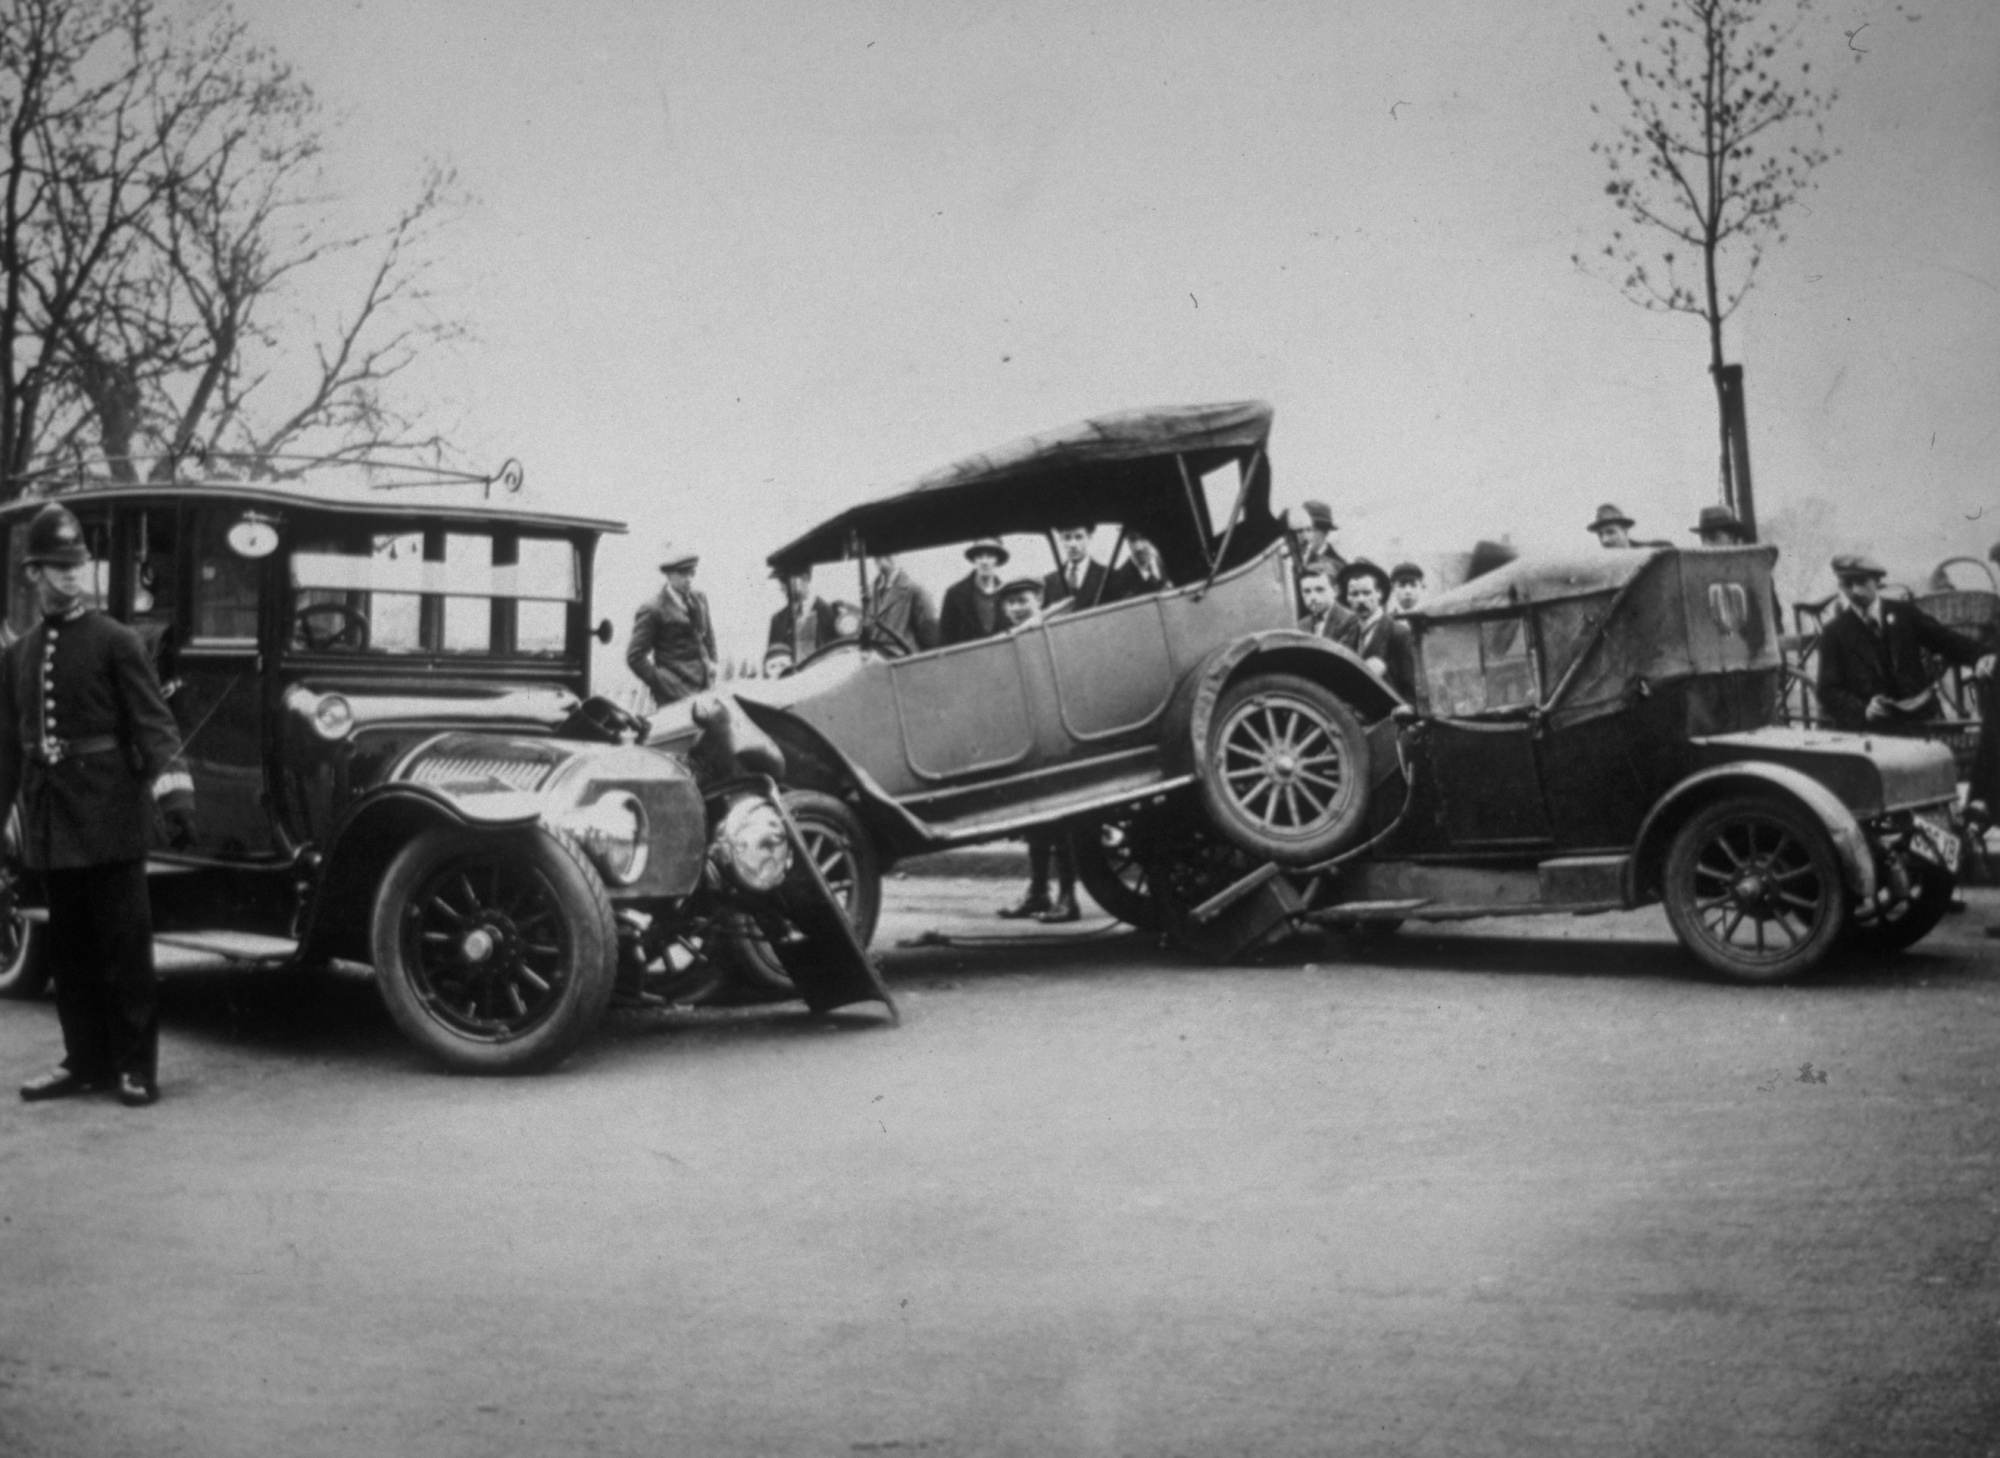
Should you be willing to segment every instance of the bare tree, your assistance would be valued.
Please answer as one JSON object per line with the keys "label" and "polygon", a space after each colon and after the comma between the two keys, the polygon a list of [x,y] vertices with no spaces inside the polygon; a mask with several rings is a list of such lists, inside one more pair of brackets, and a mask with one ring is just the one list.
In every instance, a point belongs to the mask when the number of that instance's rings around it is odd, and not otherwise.
{"label": "bare tree", "polygon": [[[224,5],[183,17],[160,0],[0,0],[0,117],[7,129],[0,197],[0,500],[41,470],[166,478],[185,455],[221,449],[261,458],[306,446],[328,454],[439,447],[387,388],[426,348],[461,337],[461,325],[434,312],[425,284],[432,234],[461,201],[451,173],[432,167],[406,209],[382,230],[354,233],[334,227],[320,172],[325,137],[314,93]],[[296,284],[344,254],[363,261],[357,295],[337,319],[316,329],[293,302]]]}
{"label": "bare tree", "polygon": [[[1784,219],[1813,184],[1813,174],[1836,153],[1825,143],[1824,116],[1838,96],[1814,77],[1810,50],[1824,35],[1812,25],[1817,0],[1635,0],[1626,11],[1634,36],[1626,49],[1601,32],[1625,108],[1610,137],[1591,145],[1611,172],[1605,191],[1630,227],[1616,227],[1601,251],[1624,295],[1647,309],[1696,315],[1706,322],[1719,413],[1721,498],[1754,530],[1746,441],[1740,431],[1740,368],[1724,363],[1723,326],[1752,286],[1767,248],[1785,240]],[[1856,61],[1864,52],[1848,40]]]}

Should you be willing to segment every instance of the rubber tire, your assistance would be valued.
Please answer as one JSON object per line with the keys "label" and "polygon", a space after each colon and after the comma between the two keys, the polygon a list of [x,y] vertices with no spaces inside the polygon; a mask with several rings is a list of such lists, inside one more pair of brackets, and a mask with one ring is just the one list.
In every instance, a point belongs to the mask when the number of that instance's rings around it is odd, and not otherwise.
{"label": "rubber tire", "polygon": [[11,910],[0,922],[0,999],[31,1001],[43,996],[49,985],[51,969],[47,923],[28,920],[16,910]]}
{"label": "rubber tire", "polygon": [[[849,806],[833,795],[807,790],[783,791],[783,802],[810,848],[827,837],[842,842],[851,867],[846,895],[833,877],[829,881],[863,949],[871,944],[880,916],[882,879],[877,854],[864,826]],[[729,994],[737,1001],[788,1000],[799,993],[760,929],[745,916],[742,930],[728,934],[726,957],[731,966]],[[815,856],[823,871],[829,868],[825,856]]]}
{"label": "rubber tire", "polygon": [[[399,1030],[429,1055],[453,1071],[482,1074],[518,1074],[546,1071],[572,1052],[601,1019],[614,992],[618,947],[612,911],[602,883],[574,841],[543,829],[503,835],[442,826],[415,837],[393,859],[376,896],[372,937],[377,986]],[[518,1033],[490,1040],[452,1027],[429,1008],[409,965],[404,937],[414,900],[437,875],[458,862],[497,860],[509,870],[539,877],[551,894],[570,948],[565,979],[552,1009]]]}
{"label": "rubber tire", "polygon": [[[1669,921],[1681,944],[1714,973],[1733,981],[1764,984],[1800,979],[1817,969],[1845,934],[1850,900],[1835,850],[1823,825],[1804,808],[1772,796],[1742,795],[1723,799],[1696,812],[1675,835],[1667,855],[1661,892]],[[1820,885],[1820,919],[1787,955],[1757,960],[1717,939],[1703,926],[1697,905],[1696,868],[1702,853],[1730,822],[1754,822],[1781,829],[1801,846]]]}
{"label": "rubber tire", "polygon": [[[1329,688],[1299,675],[1276,673],[1252,674],[1227,687],[1217,702],[1197,765],[1197,787],[1202,807],[1216,830],[1236,845],[1258,858],[1292,866],[1308,865],[1334,855],[1357,838],[1365,826],[1369,795],[1369,753],[1364,728],[1355,713]],[[1328,815],[1301,829],[1284,830],[1260,818],[1240,801],[1225,778],[1225,741],[1241,727],[1231,722],[1241,707],[1258,699],[1273,700],[1314,723],[1345,761]]]}
{"label": "rubber tire", "polygon": [[1139,876],[1136,885],[1121,873],[1103,839],[1106,830],[1117,830],[1129,837],[1132,821],[1113,818],[1075,827],[1072,838],[1078,882],[1107,914],[1142,931],[1157,931],[1162,924],[1162,911],[1146,887],[1145,872],[1130,851],[1129,840],[1125,854],[1127,868]]}
{"label": "rubber tire", "polygon": [[1854,951],[1870,955],[1893,955],[1909,949],[1930,933],[1948,913],[1956,890],[1956,879],[1940,867],[1924,862],[1913,862],[1922,883],[1915,896],[1893,908],[1888,916],[1877,912],[1865,918],[1852,910],[1846,936],[1848,946]]}

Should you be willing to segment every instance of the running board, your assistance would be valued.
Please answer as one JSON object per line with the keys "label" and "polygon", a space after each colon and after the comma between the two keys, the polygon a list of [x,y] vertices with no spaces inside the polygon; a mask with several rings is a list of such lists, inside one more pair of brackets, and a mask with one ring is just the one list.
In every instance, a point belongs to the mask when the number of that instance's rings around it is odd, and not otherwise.
{"label": "running board", "polygon": [[225,929],[156,933],[155,940],[162,945],[220,956],[232,961],[265,964],[289,961],[297,954],[298,942],[293,939]]}

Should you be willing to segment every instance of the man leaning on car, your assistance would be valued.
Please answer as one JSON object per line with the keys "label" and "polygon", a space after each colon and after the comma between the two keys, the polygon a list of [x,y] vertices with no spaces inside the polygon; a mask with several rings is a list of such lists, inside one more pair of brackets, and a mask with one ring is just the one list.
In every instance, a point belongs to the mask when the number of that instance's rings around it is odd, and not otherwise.
{"label": "man leaning on car", "polygon": [[1836,728],[1860,732],[1921,733],[1923,724],[1938,717],[1940,706],[1932,676],[1922,657],[1926,651],[1962,667],[1975,666],[1980,678],[1990,678],[1996,659],[1979,645],[1935,621],[1913,603],[1887,600],[1879,593],[1886,571],[1864,554],[1844,554],[1833,557],[1832,566],[1845,606],[1822,629],[1818,647],[1818,695],[1821,712]]}
{"label": "man leaning on car", "polygon": [[664,706],[704,690],[715,681],[717,651],[712,619],[706,597],[692,586],[699,555],[669,542],[663,546],[659,568],[665,579],[659,593],[638,609],[626,657],[629,669],[647,685],[657,706]]}

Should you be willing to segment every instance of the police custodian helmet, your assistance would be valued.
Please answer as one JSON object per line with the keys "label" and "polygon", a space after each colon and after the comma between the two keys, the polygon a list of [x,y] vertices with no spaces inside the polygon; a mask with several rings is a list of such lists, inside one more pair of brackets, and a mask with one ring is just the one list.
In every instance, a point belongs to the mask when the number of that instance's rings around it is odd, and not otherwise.
{"label": "police custodian helmet", "polygon": [[29,565],[79,566],[89,561],[91,556],[79,520],[66,508],[55,502],[42,508],[31,520],[28,528],[24,561]]}

